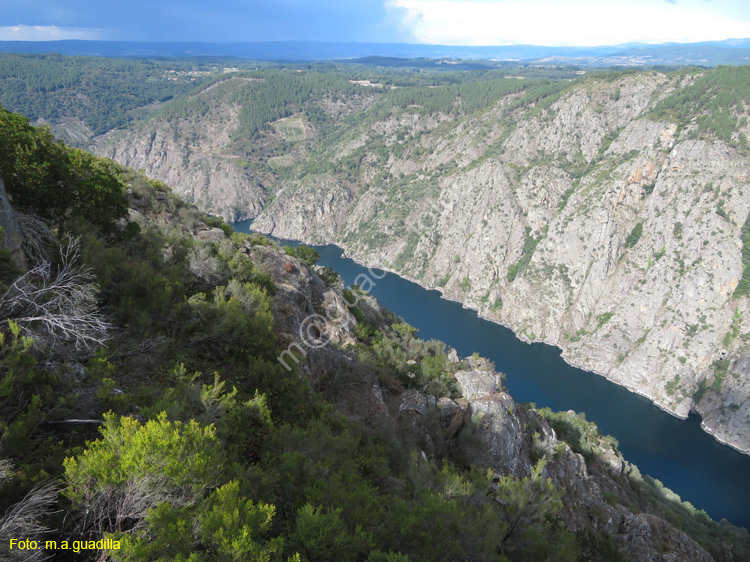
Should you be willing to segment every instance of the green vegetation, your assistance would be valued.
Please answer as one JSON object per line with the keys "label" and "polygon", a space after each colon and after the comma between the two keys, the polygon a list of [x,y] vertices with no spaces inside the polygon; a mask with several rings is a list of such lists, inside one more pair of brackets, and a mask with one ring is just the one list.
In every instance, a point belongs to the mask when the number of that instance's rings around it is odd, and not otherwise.
{"label": "green vegetation", "polygon": [[602,437],[596,425],[592,422],[587,421],[584,413],[574,414],[567,412],[553,412],[548,407],[537,410],[555,431],[557,436],[569,445],[573,451],[582,455],[589,461],[594,460],[597,454],[597,450],[602,447],[601,441],[617,448],[617,440],[610,436]]}
{"label": "green vegetation", "polygon": [[381,107],[385,108],[389,111],[394,107],[405,109],[412,107],[416,108],[421,114],[432,115],[439,113],[448,114],[453,112],[465,114],[469,114],[481,109],[487,108],[500,98],[512,93],[520,92],[527,87],[524,83],[515,79],[501,79],[446,86],[439,86],[427,89],[422,87],[400,88],[389,91],[379,103]]}
{"label": "green vegetation", "polygon": [[273,127],[282,135],[287,139],[291,141],[300,141],[305,139],[305,125],[303,117],[301,115],[297,115],[278,120],[272,123]]}
{"label": "green vegetation", "polygon": [[[553,412],[547,408],[536,410],[549,423],[559,438],[569,445],[572,450],[587,459],[590,467],[602,466],[597,462],[606,452],[609,459],[616,457],[622,462],[623,468],[619,480],[623,487],[618,495],[604,494],[605,500],[611,505],[624,502],[632,512],[656,513],[691,536],[717,560],[726,555],[725,546],[728,542],[736,545],[732,556],[741,560],[750,555],[750,544],[740,537],[747,535],[745,530],[734,529],[724,521],[718,523],[711,521],[704,511],[698,510],[688,502],[684,502],[675,494],[663,486],[660,481],[641,474],[637,467],[624,460],[619,453],[617,439],[602,435],[595,424],[586,420],[585,415],[568,412]],[[585,535],[578,537],[578,544],[584,553],[590,538]],[[602,544],[599,553],[612,556],[611,545]],[[617,556],[593,559],[618,560]],[[600,539],[607,543],[605,536]],[[680,380],[676,376],[675,385]]]}
{"label": "green vegetation", "polygon": [[597,321],[597,328],[601,327],[605,324],[610,321],[610,319],[614,316],[614,312],[609,312],[596,316]]}
{"label": "green vegetation", "polygon": [[635,225],[630,233],[627,237],[625,241],[625,247],[630,248],[634,247],[640,239],[643,231],[643,222],[640,222]]}
{"label": "green vegetation", "polygon": [[295,257],[309,266],[314,265],[320,258],[320,254],[312,247],[304,245],[298,245],[300,246],[293,247],[285,246],[284,249],[287,254]]}
{"label": "green vegetation", "polygon": [[743,268],[742,272],[742,276],[733,294],[734,298],[738,298],[741,296],[750,296],[750,212],[745,221],[741,230],[742,252],[742,264]]}
{"label": "green vegetation", "polygon": [[[48,130],[38,130],[31,127],[25,117],[8,112],[0,106],[0,175],[4,178],[6,189],[14,206],[20,211],[31,212],[51,222],[54,226],[64,228],[76,221],[87,220],[106,230],[113,230],[114,221],[126,215],[127,209],[122,183],[112,172],[111,163],[79,150],[70,148],[55,140]],[[93,215],[91,209],[98,209]]]}
{"label": "green vegetation", "polygon": [[208,76],[186,74],[199,68],[207,74],[212,71],[209,64],[197,65],[195,61],[185,62],[83,57],[79,56],[0,54],[0,105],[33,119],[55,120],[64,117],[77,117],[97,135],[124,125],[133,119],[132,110],[154,102],[165,101],[189,91]]}
{"label": "green vegetation", "polygon": [[674,378],[666,384],[666,391],[670,396],[674,395],[679,388],[680,379],[680,375],[676,374]]}
{"label": "green vegetation", "polygon": [[518,274],[525,270],[532,258],[538,244],[546,236],[547,230],[546,224],[541,233],[538,237],[531,236],[531,228],[526,226],[525,239],[521,257],[518,262],[510,267],[506,276],[508,282],[514,281]]}
{"label": "green vegetation", "polygon": [[727,347],[739,336],[741,325],[742,319],[742,315],[739,308],[736,308],[732,318],[732,322],[729,329],[725,335],[722,340],[722,344]]}
{"label": "green vegetation", "polygon": [[245,72],[222,75],[205,83],[190,95],[176,100],[162,110],[159,115],[166,120],[206,115],[210,110],[210,105],[202,93],[226,80],[241,81],[241,87],[232,88],[228,93],[230,102],[240,106],[239,124],[233,135],[239,149],[249,140],[262,137],[264,132],[271,132],[280,126],[284,135],[292,134],[291,140],[296,140],[300,135],[304,136],[303,123],[298,119],[284,120],[301,112],[314,127],[324,128],[330,116],[318,105],[310,102],[325,99],[363,95],[361,87],[352,84],[343,76],[332,73],[306,72],[291,72],[281,69],[270,69],[261,71]]}
{"label": "green vegetation", "polygon": [[733,142],[740,146],[740,141],[732,137],[737,128],[738,114],[745,114],[748,92],[750,88],[750,70],[747,66],[733,67],[721,66],[713,70],[687,71],[686,78],[694,78],[692,84],[678,90],[658,103],[651,114],[653,118],[661,119],[666,118],[673,119],[682,127],[692,124],[696,125],[694,135],[709,133],[715,134],[720,139]]}

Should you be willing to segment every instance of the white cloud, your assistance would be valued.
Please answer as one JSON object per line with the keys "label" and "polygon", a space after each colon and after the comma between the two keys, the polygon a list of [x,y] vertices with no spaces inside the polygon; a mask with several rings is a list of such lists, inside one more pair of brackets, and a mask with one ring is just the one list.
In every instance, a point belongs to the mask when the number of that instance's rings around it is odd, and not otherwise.
{"label": "white cloud", "polygon": [[499,2],[447,0],[395,0],[395,6],[409,10],[413,34],[420,42],[437,44],[470,45],[534,44],[541,45],[578,45],[582,46],[609,45],[631,42],[659,43],[664,42],[692,42],[744,37],[750,37],[750,22],[722,15],[711,9],[711,3],[705,2],[689,5],[633,0],[629,2],[608,2],[585,0],[561,3],[554,0],[525,1],[517,0]]}
{"label": "white cloud", "polygon": [[45,41],[75,39],[92,40],[103,39],[106,31],[102,29],[47,26],[14,25],[16,26],[0,26],[0,40],[5,41]]}

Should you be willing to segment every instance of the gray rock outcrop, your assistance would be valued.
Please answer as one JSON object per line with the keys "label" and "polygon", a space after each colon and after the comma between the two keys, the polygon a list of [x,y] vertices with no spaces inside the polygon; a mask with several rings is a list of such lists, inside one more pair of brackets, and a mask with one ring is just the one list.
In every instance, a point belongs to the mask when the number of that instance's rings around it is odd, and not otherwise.
{"label": "gray rock outcrop", "polygon": [[8,199],[3,179],[0,176],[0,226],[2,234],[0,236],[0,244],[5,249],[9,251],[12,259],[19,267],[25,266],[25,257],[22,245],[23,243],[23,236],[18,225],[15,217],[15,213]]}

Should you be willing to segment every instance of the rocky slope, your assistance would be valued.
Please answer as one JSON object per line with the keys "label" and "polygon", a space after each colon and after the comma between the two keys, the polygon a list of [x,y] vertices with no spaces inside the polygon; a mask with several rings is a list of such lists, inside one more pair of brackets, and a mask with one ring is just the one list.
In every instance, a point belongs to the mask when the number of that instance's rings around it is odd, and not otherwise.
{"label": "rocky slope", "polygon": [[[332,159],[346,154],[352,145],[383,142],[391,149],[384,168],[401,181],[378,181],[378,167],[364,167],[355,185],[330,174],[286,183],[254,223],[257,229],[284,237],[341,243],[350,255],[369,264],[384,265],[479,310],[482,315],[512,327],[522,338],[559,345],[568,362],[601,374],[649,398],[669,412],[684,418],[692,409],[702,414],[706,431],[741,450],[750,452],[750,389],[745,369],[747,344],[739,335],[750,332],[747,297],[732,299],[743,272],[741,230],[750,207],[750,158],[733,144],[709,135],[693,137],[694,124],[680,129],[672,121],[650,119],[649,111],[673,90],[690,87],[692,77],[677,78],[653,73],[631,75],[612,82],[594,80],[581,84],[541,111],[528,111],[509,126],[504,99],[489,111],[446,129],[415,114],[394,115],[373,131],[358,129],[332,150]],[[397,156],[398,137],[419,138]]]}
{"label": "rocky slope", "polygon": [[198,94],[198,98],[209,97],[218,91],[221,95],[213,100],[221,109],[211,112],[210,118],[201,118],[189,114],[183,117],[169,119],[158,117],[148,125],[142,125],[132,130],[117,130],[98,138],[94,152],[102,156],[110,157],[131,168],[144,170],[150,177],[157,178],[171,186],[182,196],[204,208],[212,209],[231,218],[240,218],[236,210],[241,208],[243,213],[255,214],[261,209],[265,194],[257,179],[245,171],[239,157],[226,150],[231,144],[231,132],[241,109],[228,98],[245,81],[238,79],[229,81],[220,88],[209,88]]}
{"label": "rocky slope", "polygon": [[[275,331],[282,346],[306,350],[297,367],[317,391],[336,396],[335,407],[348,416],[348,424],[369,427],[389,425],[397,435],[409,435],[421,448],[421,462],[461,463],[458,470],[478,469],[496,474],[496,479],[540,479],[561,492],[562,501],[553,518],[573,536],[579,537],[581,555],[600,559],[666,562],[740,561],[748,545],[747,533],[724,523],[720,525],[699,514],[626,462],[608,439],[572,412],[556,414],[516,404],[505,388],[503,379],[486,360],[474,357],[461,360],[454,352],[450,354],[450,377],[457,384],[453,399],[416,387],[407,389],[376,374],[355,350],[364,343],[362,326],[388,333],[400,321],[370,296],[359,294],[356,307],[360,315],[358,321],[341,282],[324,281],[313,268],[264,239],[232,239],[243,259],[251,261],[276,288],[272,301]],[[163,227],[191,240],[198,248],[225,248],[230,242],[224,229],[205,225],[197,211],[187,207],[157,184],[157,189],[131,189],[129,219],[145,231]],[[1,218],[4,232],[17,232],[16,218],[0,178],[0,201],[4,202]],[[209,282],[214,272],[211,260],[190,260],[190,270],[197,283]],[[516,522],[521,528],[545,516],[526,506]],[[325,343],[311,345],[307,323],[310,317],[319,318],[316,337]],[[332,374],[350,371],[348,378],[331,381]],[[5,249],[14,249],[12,238],[0,238]],[[580,436],[568,442],[555,430]],[[496,508],[503,513],[502,498],[498,495]],[[543,498],[532,498],[543,510]],[[163,253],[163,260],[171,260],[169,251]],[[178,217],[170,208],[184,211]],[[481,491],[492,497],[492,488]],[[134,418],[144,424],[142,415]]]}
{"label": "rocky slope", "polygon": [[[396,432],[408,431],[419,442],[424,458],[448,457],[469,466],[519,478],[530,477],[539,458],[546,457],[543,474],[564,492],[561,516],[567,530],[579,533],[601,533],[610,538],[624,559],[643,561],[709,561],[717,559],[672,522],[676,514],[690,520],[689,509],[622,458],[613,443],[573,412],[554,414],[516,404],[505,388],[503,378],[483,359],[470,357],[462,360],[452,351],[453,370],[460,397],[453,399],[424,391],[388,385],[372,372],[361,369],[355,349],[358,322],[349,309],[340,289],[331,289],[307,266],[269,246],[246,245],[247,255],[272,276],[279,290],[274,299],[274,311],[282,343],[306,350],[298,365],[318,389],[327,390],[322,378],[333,371],[354,373],[336,391],[336,404],[350,419],[366,425],[393,424]],[[362,311],[367,325],[383,330],[395,319],[389,311],[382,309],[375,299],[359,293],[356,306]],[[319,326],[325,345],[311,345],[306,320],[313,315],[321,319]],[[586,449],[574,449],[554,430],[579,436]],[[733,556],[731,547],[718,556],[730,560]]]}
{"label": "rocky slope", "polygon": [[[98,140],[96,151],[168,181],[203,206],[233,218],[258,215],[254,227],[266,233],[313,242],[335,242],[366,264],[387,267],[479,310],[482,315],[511,327],[520,337],[560,345],[568,362],[599,373],[645,396],[676,417],[699,411],[706,430],[740,450],[750,452],[750,388],[747,383],[748,298],[733,295],[743,275],[742,232],[750,205],[750,160],[746,149],[747,101],[712,111],[698,107],[687,118],[667,102],[683,94],[690,95],[710,74],[642,72],[582,81],[534,95],[514,91],[477,110],[462,112],[460,99],[449,111],[428,109],[417,101],[391,107],[376,104],[358,111],[324,139],[297,143],[288,157],[292,172],[266,178],[266,192],[253,188],[220,153],[233,123],[231,106],[217,101],[209,119],[172,120]],[[705,120],[725,114],[732,116],[730,132],[715,130]],[[188,129],[199,137],[197,152],[181,138]]]}

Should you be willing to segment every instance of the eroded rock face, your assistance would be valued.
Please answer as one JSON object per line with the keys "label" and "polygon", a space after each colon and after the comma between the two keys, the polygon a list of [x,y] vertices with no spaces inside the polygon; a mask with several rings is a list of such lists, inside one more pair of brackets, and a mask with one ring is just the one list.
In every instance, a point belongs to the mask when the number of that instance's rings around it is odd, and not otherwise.
{"label": "eroded rock face", "polygon": [[0,176],[0,228],[2,228],[2,235],[0,235],[0,243],[2,247],[9,251],[14,262],[20,267],[25,266],[25,257],[22,246],[23,241],[23,237],[16,221],[15,212],[11,206],[7,196],[3,179]]}
{"label": "eroded rock face", "polygon": [[[750,333],[749,300],[731,298],[742,275],[741,230],[750,208],[750,160],[746,154],[715,138],[692,138],[690,127],[679,132],[673,122],[652,120],[647,114],[658,100],[690,82],[656,73],[641,73],[608,83],[593,81],[580,86],[534,116],[513,115],[516,124],[508,126],[504,100],[471,124],[446,119],[434,130],[429,123],[394,117],[379,130],[351,131],[346,146],[358,138],[364,146],[385,134],[386,143],[398,143],[396,134],[420,135],[417,145],[392,153],[384,167],[394,175],[413,174],[396,190],[377,180],[381,168],[363,166],[355,186],[328,174],[287,182],[254,222],[255,228],[278,236],[341,244],[349,255],[369,265],[388,267],[444,294],[513,329],[522,339],[558,345],[568,363],[590,370],[643,395],[677,417],[699,412],[709,433],[741,450],[750,452],[750,386],[738,370],[715,385],[717,361],[746,353],[748,343],[731,334]],[[457,164],[451,172],[432,173],[448,161]],[[325,155],[335,161],[345,148],[343,144]],[[702,382],[710,390],[697,393]]]}
{"label": "eroded rock face", "polygon": [[471,421],[479,435],[482,443],[480,447],[473,448],[469,457],[471,465],[491,468],[502,474],[509,474],[518,475],[526,472],[521,464],[523,457],[521,451],[525,438],[520,421],[514,414],[515,403],[509,395],[502,393],[469,401],[469,410],[471,417]]}
{"label": "eroded rock face", "polygon": [[[472,418],[464,423],[473,425],[472,437],[480,440],[479,446],[474,445],[470,458],[472,465],[491,469],[500,474],[511,474],[517,477],[528,476],[531,470],[530,449],[547,458],[544,475],[552,480],[558,488],[565,491],[563,512],[567,528],[576,531],[592,528],[610,535],[630,559],[659,562],[696,561],[708,562],[713,560],[709,553],[684,533],[659,517],[644,513],[635,514],[622,505],[611,505],[604,496],[604,491],[619,491],[617,481],[612,479],[617,468],[622,471],[623,458],[607,444],[602,442],[601,450],[597,452],[591,472],[583,456],[572,451],[568,445],[557,440],[553,430],[535,411],[517,407],[509,395],[495,393],[467,402]],[[448,406],[442,398],[438,405],[445,414],[456,411],[457,406]]]}
{"label": "eroded rock face", "polygon": [[238,125],[239,107],[226,102],[213,104],[210,118],[181,117],[167,120],[159,119],[145,123],[134,129],[114,131],[95,139],[87,149],[100,156],[108,157],[136,170],[142,170],[151,178],[160,180],[171,186],[178,195],[213,213],[222,215],[228,220],[238,220],[255,216],[262,206],[266,194],[258,179],[248,172],[230,148],[232,141],[231,135]]}
{"label": "eroded rock face", "polygon": [[[291,368],[296,366],[315,381],[323,374],[336,369],[340,362],[347,361],[348,355],[339,349],[355,342],[354,329],[356,322],[342,296],[334,289],[327,287],[324,281],[303,262],[270,246],[258,246],[247,243],[245,247],[250,258],[260,271],[271,276],[276,282],[277,291],[273,299],[275,323],[282,347],[281,362]],[[289,271],[284,266],[291,262],[294,267]],[[293,358],[291,352],[296,353],[297,359]],[[288,349],[290,354],[284,354]]]}
{"label": "eroded rock face", "polygon": [[481,398],[504,391],[503,376],[493,371],[459,371],[454,374],[462,394],[466,399],[471,400]]}
{"label": "eroded rock face", "polygon": [[[300,331],[308,317],[341,315],[341,324],[329,328],[330,343],[320,347],[306,347],[306,353],[296,368],[316,385],[324,385],[324,374],[338,373],[348,378],[337,392],[336,407],[350,418],[366,424],[384,424],[415,436],[423,457],[447,456],[450,451],[463,450],[462,462],[469,466],[519,478],[528,477],[539,458],[546,458],[543,475],[564,492],[561,518],[570,531],[599,530],[610,537],[627,559],[666,562],[708,562],[712,559],[704,549],[668,522],[654,515],[630,512],[624,483],[628,478],[626,463],[610,443],[601,440],[592,458],[587,460],[558,439],[555,432],[536,410],[518,406],[503,386],[503,376],[490,368],[488,361],[474,357],[467,358],[455,376],[464,397],[454,399],[427,395],[415,389],[384,390],[371,370],[359,368],[356,357],[345,349],[347,345],[356,341],[354,329],[357,321],[350,315],[339,292],[329,287],[305,264],[274,247],[247,244],[244,249],[257,268],[271,276],[278,288],[273,302],[282,346],[305,343]],[[396,320],[371,297],[363,297],[360,304],[366,316],[377,322]]]}

